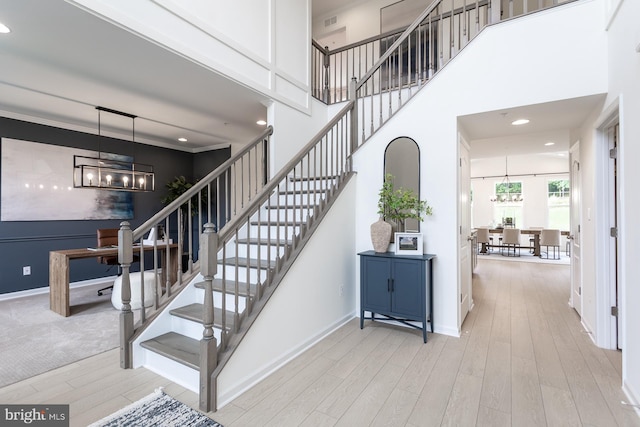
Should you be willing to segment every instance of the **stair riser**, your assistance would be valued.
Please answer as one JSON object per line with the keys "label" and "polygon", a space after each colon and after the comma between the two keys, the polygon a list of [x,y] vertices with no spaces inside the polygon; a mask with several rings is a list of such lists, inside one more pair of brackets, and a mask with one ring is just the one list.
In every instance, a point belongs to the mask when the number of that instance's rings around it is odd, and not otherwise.
{"label": "stair riser", "polygon": [[269,259],[274,260],[279,256],[283,256],[285,248],[282,246],[269,245],[271,246],[263,245],[259,245],[253,244],[249,245],[245,244],[239,244],[236,249],[239,257],[243,257],[248,258],[264,260]]}
{"label": "stair riser", "polygon": [[[284,208],[278,209],[269,209],[261,212],[259,217],[261,221],[279,221],[283,223],[295,220],[296,221],[306,220],[308,217],[313,215],[313,206],[311,209],[307,209],[306,204],[301,208],[299,205],[285,209]],[[257,219],[253,220],[257,222]]]}
{"label": "stair riser", "polygon": [[289,183],[289,189],[300,190],[308,190],[306,189],[314,190],[327,189],[334,185],[334,180],[311,180],[297,181],[297,180]]}
{"label": "stair riser", "polygon": [[[237,278],[239,282],[247,283],[248,280],[250,284],[251,283],[257,283],[259,277],[261,283],[266,279],[267,273],[264,269],[259,270],[252,268],[250,268],[247,275],[246,268],[241,266],[237,271]],[[226,280],[232,280],[236,278],[236,273],[235,266],[222,266],[219,261],[218,268],[216,278],[222,278],[223,269],[225,269],[226,275]]]}
{"label": "stair riser", "polygon": [[[240,295],[246,293],[246,287],[240,286],[239,290],[238,305],[238,313],[242,313],[245,309],[246,305],[246,298]],[[235,311],[235,297],[230,290],[225,296],[226,305],[225,308],[228,311]],[[218,308],[222,308],[222,293],[215,290],[213,294],[214,298],[214,306]],[[204,302],[204,289],[198,289],[197,294],[196,292],[198,302]]]}
{"label": "stair riser", "polygon": [[[194,339],[198,340],[202,339],[204,327],[201,323],[194,322],[177,316],[172,316],[171,331],[181,334]],[[213,328],[214,334],[218,344],[220,342],[221,332],[218,328]]]}
{"label": "stair riser", "polygon": [[281,205],[294,205],[292,204],[300,205],[300,203],[306,204],[310,203],[313,204],[317,204],[326,198],[325,197],[324,193],[316,193],[312,194],[281,194],[276,200],[275,196],[270,206]]}
{"label": "stair riser", "polygon": [[252,225],[249,230],[249,237],[259,237],[265,239],[282,239],[291,240],[293,236],[298,234],[300,227],[298,226],[280,226],[280,227],[273,225],[262,225],[258,226],[256,225]]}
{"label": "stair riser", "polygon": [[159,374],[173,382],[186,388],[196,393],[199,393],[199,372],[184,365],[147,349],[142,348],[138,351],[144,352],[145,362],[143,366],[152,371]]}

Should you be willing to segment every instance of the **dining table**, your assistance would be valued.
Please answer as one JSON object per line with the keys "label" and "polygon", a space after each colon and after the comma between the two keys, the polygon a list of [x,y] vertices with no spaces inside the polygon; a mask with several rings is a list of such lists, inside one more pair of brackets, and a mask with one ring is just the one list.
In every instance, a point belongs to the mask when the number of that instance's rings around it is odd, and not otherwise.
{"label": "dining table", "polygon": [[[520,234],[525,235],[532,235],[534,238],[533,256],[540,256],[540,236],[543,229],[537,228],[530,228],[526,229],[520,229]],[[502,234],[504,229],[505,228],[490,228],[489,231],[490,234]],[[480,253],[486,253],[488,249],[487,245],[483,243],[481,248]],[[566,230],[561,230],[561,235],[568,236],[570,235],[570,232]],[[498,245],[492,245],[495,246],[500,246]]]}

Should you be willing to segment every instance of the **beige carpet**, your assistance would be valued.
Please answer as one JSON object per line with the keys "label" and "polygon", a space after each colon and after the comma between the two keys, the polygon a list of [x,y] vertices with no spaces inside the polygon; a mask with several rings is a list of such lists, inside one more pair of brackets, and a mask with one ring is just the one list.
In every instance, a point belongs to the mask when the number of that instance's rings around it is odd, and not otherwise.
{"label": "beige carpet", "polygon": [[66,318],[49,310],[49,293],[0,301],[0,387],[16,382],[114,348],[118,346],[118,321],[119,313],[111,304],[109,291],[102,296],[97,296],[97,289],[105,285],[94,285],[70,290],[71,316]]}

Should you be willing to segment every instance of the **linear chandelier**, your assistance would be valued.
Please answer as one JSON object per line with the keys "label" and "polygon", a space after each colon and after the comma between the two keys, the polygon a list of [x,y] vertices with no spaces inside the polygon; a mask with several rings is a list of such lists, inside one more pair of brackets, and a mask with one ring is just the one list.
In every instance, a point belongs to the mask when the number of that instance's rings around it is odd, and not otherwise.
{"label": "linear chandelier", "polygon": [[101,113],[104,112],[132,118],[132,143],[135,144],[135,120],[137,116],[103,107],[97,106],[98,114],[98,130],[99,144],[97,157],[74,155],[74,187],[123,191],[140,192],[154,191],[155,181],[153,166],[134,162],[134,158],[111,153],[104,153],[100,150],[101,130]]}
{"label": "linear chandelier", "polygon": [[490,201],[493,202],[503,203],[508,202],[522,202],[524,199],[520,192],[512,192],[513,183],[510,182],[508,174],[508,158],[509,157],[505,156],[505,176],[500,184],[501,188],[505,188],[507,192],[498,194],[497,192],[493,197],[490,197]]}

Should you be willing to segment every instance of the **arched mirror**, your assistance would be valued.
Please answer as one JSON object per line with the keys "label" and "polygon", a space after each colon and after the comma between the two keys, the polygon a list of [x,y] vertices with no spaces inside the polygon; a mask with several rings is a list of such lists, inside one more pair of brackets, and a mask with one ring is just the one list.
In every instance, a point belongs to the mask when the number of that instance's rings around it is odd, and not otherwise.
{"label": "arched mirror", "polygon": [[[418,196],[420,193],[420,151],[418,145],[413,139],[406,137],[400,137],[391,141],[385,150],[384,167],[385,176],[389,174],[393,175],[394,189],[403,188],[414,191]],[[405,231],[419,231],[420,227],[419,221],[412,219],[407,219],[405,225]]]}

